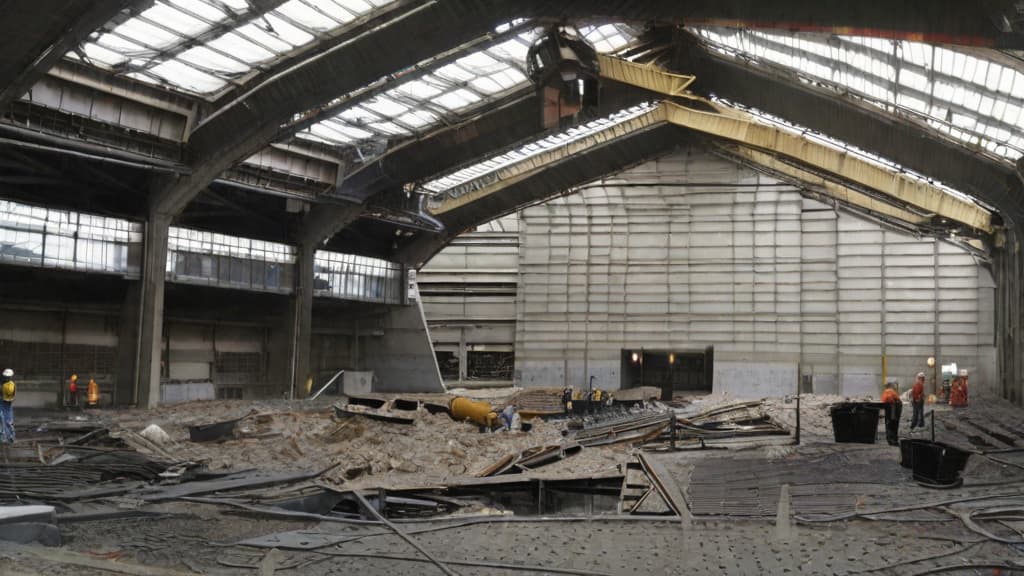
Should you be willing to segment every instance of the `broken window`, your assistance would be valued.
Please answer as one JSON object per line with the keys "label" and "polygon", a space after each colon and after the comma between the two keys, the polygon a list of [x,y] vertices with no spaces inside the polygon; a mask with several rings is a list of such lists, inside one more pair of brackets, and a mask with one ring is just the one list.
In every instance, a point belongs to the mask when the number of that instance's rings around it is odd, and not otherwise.
{"label": "broken window", "polygon": [[467,351],[467,380],[474,380],[512,381],[514,367],[514,352],[508,351]]}

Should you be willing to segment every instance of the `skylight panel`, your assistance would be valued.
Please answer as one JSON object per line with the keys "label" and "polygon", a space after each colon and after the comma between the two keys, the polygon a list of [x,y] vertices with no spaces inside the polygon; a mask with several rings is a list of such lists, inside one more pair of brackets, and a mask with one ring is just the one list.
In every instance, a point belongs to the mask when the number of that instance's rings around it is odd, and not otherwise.
{"label": "skylight panel", "polygon": [[227,14],[220,8],[220,5],[226,5],[228,9],[235,13],[242,13],[248,10],[249,6],[245,0],[235,0],[219,2],[215,4],[202,0],[163,0],[165,4],[179,8],[183,11],[187,12],[212,23],[216,24],[227,18]]}
{"label": "skylight panel", "polygon": [[338,128],[339,132],[356,140],[365,140],[372,137],[373,133],[362,129],[350,126],[342,126]]}
{"label": "skylight panel", "polygon": [[392,117],[403,114],[410,109],[406,106],[386,97],[382,96],[364,104],[365,107],[377,113],[385,116]]}
{"label": "skylight panel", "polygon": [[455,62],[465,68],[475,70],[506,67],[505,65],[487,54],[486,52],[477,52],[459,59]]}
{"label": "skylight panel", "polygon": [[184,37],[143,21],[138,18],[133,18],[116,28],[117,33],[143,45],[158,49],[162,49],[182,41]]}
{"label": "skylight panel", "polygon": [[265,24],[261,23],[258,25],[254,23],[250,23],[237,29],[237,33],[250,40],[272,51],[271,54],[283,53],[293,49],[292,45],[284,41],[275,34],[270,33],[265,29]]}
{"label": "skylight panel", "polygon": [[[264,21],[270,25],[268,32],[274,35],[294,47],[303,45],[312,41],[315,37],[311,34],[295,26],[271,12],[264,16]],[[300,0],[290,0],[297,3]]]}
{"label": "skylight panel", "polygon": [[230,54],[246,62],[253,63],[261,62],[273,58],[274,53],[241,35],[235,32],[230,32],[208,43],[210,47],[224,53]]}
{"label": "skylight panel", "polygon": [[140,16],[154,23],[158,23],[163,27],[170,29],[183,36],[194,36],[203,33],[211,28],[210,24],[171,6],[158,2],[143,12]]}
{"label": "skylight panel", "polygon": [[440,68],[435,74],[437,76],[449,80],[457,82],[466,82],[474,78],[477,75],[457,64],[450,64]]}
{"label": "skylight panel", "polygon": [[127,60],[127,58],[120,54],[95,43],[87,43],[82,46],[82,50],[89,59],[96,61],[109,66],[115,66]]}
{"label": "skylight panel", "polygon": [[438,121],[438,117],[428,111],[418,110],[403,115],[396,118],[396,121],[413,128],[420,128]]}
{"label": "skylight panel", "polygon": [[424,100],[435,97],[443,92],[443,90],[433,85],[422,80],[412,80],[403,83],[396,87],[394,91],[414,98]]}
{"label": "skylight panel", "polygon": [[[696,30],[711,43],[711,48],[727,54],[796,70],[803,79],[831,82],[839,92],[864,99],[883,108],[894,103],[918,113],[935,118],[934,127],[971,145],[983,144],[988,149],[995,149],[1012,160],[1024,153],[998,142],[995,148],[984,143],[996,133],[984,130],[985,125],[1007,123],[1024,129],[1024,125],[1002,118],[1007,104],[1024,102],[1024,94],[1015,94],[1024,83],[1017,83],[1024,75],[976,54],[967,54],[944,47],[902,40],[841,36],[810,35],[717,28]],[[956,127],[951,126],[950,108],[958,115]]]}
{"label": "skylight panel", "polygon": [[202,68],[233,74],[240,74],[249,70],[249,66],[244,63],[214,51],[204,46],[196,46],[182,53],[178,58],[182,61],[193,64]]}
{"label": "skylight panel", "polygon": [[641,115],[653,109],[649,103],[623,110],[599,121],[595,121],[553,136],[549,136],[523,146],[515,150],[489,158],[483,161],[438,178],[423,185],[424,190],[435,193],[440,193],[510,165],[523,161],[544,151],[574,141]]}
{"label": "skylight panel", "polygon": [[334,1],[319,1],[313,0],[316,9],[324,13],[328,16],[341,23],[346,23],[356,19],[356,14],[344,8]]}
{"label": "skylight panel", "polygon": [[531,44],[534,36],[531,32],[528,38],[524,35],[503,42],[489,49],[489,51],[499,57],[510,61],[525,62]]}
{"label": "skylight panel", "polygon": [[370,3],[363,0],[332,0],[335,2],[350,11],[356,14],[362,14],[370,11],[374,7]]}
{"label": "skylight panel", "polygon": [[455,110],[461,108],[478,101],[481,99],[479,96],[465,89],[459,89],[439,96],[434,99],[436,103],[450,110]]}
{"label": "skylight panel", "polygon": [[490,77],[480,77],[471,81],[470,84],[475,90],[489,95],[494,94],[503,90],[503,86]]}
{"label": "skylight panel", "polygon": [[376,131],[384,133],[388,135],[408,135],[410,131],[392,122],[379,122],[368,125],[369,127]]}
{"label": "skylight panel", "polygon": [[379,121],[380,117],[361,106],[354,106],[343,111],[336,116],[339,118],[350,122],[357,123],[372,122]]}
{"label": "skylight panel", "polygon": [[[353,141],[354,139],[346,134],[341,132],[325,122],[321,122],[314,125],[308,129],[308,133],[313,135],[326,142],[331,143],[348,143]],[[307,132],[302,132],[298,135],[303,136]]]}
{"label": "skylight panel", "polygon": [[[313,8],[312,6],[300,0],[290,0],[279,7],[274,11],[301,25],[317,31],[327,31],[337,26],[338,22]],[[331,2],[325,2],[322,4],[331,4]]]}
{"label": "skylight panel", "polygon": [[220,89],[226,84],[225,80],[198,70],[176,60],[169,60],[151,68],[150,72],[170,83],[176,84],[197,92],[210,92]]}

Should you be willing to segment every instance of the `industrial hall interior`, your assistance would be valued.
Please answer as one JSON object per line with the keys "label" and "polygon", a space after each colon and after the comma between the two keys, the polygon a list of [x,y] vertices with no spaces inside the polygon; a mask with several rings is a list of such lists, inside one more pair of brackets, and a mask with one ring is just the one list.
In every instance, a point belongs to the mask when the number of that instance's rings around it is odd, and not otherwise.
{"label": "industrial hall interior", "polygon": [[1024,2],[1017,0],[631,0],[0,0],[0,342],[0,576],[660,575],[1024,575]]}

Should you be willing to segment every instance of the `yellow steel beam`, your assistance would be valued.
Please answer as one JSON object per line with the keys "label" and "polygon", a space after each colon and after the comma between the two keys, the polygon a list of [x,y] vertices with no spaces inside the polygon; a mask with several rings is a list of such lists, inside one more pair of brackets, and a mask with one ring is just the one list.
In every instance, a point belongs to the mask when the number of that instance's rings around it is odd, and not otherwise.
{"label": "yellow steel beam", "polygon": [[497,192],[513,184],[529,177],[556,163],[621,137],[665,123],[665,107],[658,106],[640,115],[556,147],[551,148],[517,163],[503,167],[480,178],[455,187],[447,191],[439,198],[435,196],[429,206],[429,211],[434,214],[441,214],[450,211]]}
{"label": "yellow steel beam", "polygon": [[[667,101],[642,115],[490,173],[480,178],[453,188],[431,202],[430,212],[441,214],[497,192],[507,186],[530,176],[557,162],[618,137],[665,122],[734,142],[746,148],[748,159],[758,150],[789,158],[818,172],[832,174],[838,178],[879,192],[899,203],[961,223],[987,233],[993,232],[990,213],[983,208],[924,181],[912,178],[896,170],[760,121],[754,115],[684,92],[695,77],[670,73],[656,66],[635,64],[618,58],[600,55],[599,62],[602,77],[670,96],[698,100],[717,111],[708,113]],[[772,164],[771,169],[814,184],[825,192],[851,204],[916,224],[924,222],[921,216],[829,180],[760,152],[756,157]]]}
{"label": "yellow steel beam", "polygon": [[686,88],[695,80],[694,76],[671,73],[657,66],[636,64],[623,59],[600,54],[598,60],[601,77],[607,79],[653,91],[664,95],[676,97],[685,96]]}
{"label": "yellow steel beam", "polygon": [[830,147],[757,120],[751,115],[713,103],[719,112],[703,112],[665,101],[666,117],[670,123],[752,147],[782,155],[854,183],[879,191],[903,203],[988,233],[992,232],[991,214],[984,208],[950,194],[938,187],[862,158],[846,151]]}
{"label": "yellow steel beam", "polygon": [[926,224],[928,218],[883,201],[846,186],[824,178],[812,172],[807,171],[780,160],[777,156],[755,149],[743,146],[724,147],[729,153],[776,173],[788,176],[813,187],[816,191],[850,205],[884,216],[897,219],[915,225]]}

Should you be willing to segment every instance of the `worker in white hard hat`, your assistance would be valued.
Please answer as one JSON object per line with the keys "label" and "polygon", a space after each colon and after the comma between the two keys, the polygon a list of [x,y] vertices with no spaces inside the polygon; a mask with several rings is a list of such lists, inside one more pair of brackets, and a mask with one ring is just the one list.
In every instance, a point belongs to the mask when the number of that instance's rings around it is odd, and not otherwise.
{"label": "worker in white hard hat", "polygon": [[2,371],[2,385],[0,385],[0,413],[0,443],[6,444],[13,443],[15,438],[13,408],[13,403],[16,392],[16,386],[13,380],[14,373],[12,369],[7,368]]}

